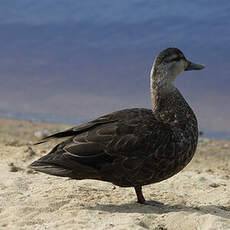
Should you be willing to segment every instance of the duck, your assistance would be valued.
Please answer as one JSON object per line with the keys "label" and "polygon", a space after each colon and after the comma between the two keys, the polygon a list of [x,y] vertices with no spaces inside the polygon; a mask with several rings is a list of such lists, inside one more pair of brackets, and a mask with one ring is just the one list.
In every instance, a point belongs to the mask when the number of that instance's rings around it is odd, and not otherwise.
{"label": "duck", "polygon": [[30,168],[37,171],[56,176],[65,177],[78,180],[87,179],[98,180],[108,182],[121,187],[134,187],[138,203],[142,204],[146,204],[142,189],[143,186],[162,181],[168,179],[182,170],[192,159],[196,150],[198,139],[198,125],[196,117],[193,111],[180,92],[175,86],[175,80],[183,71],[200,70],[206,67],[203,65],[194,63],[186,59],[183,53],[177,48],[167,48],[159,53],[156,57],[153,64],[150,75],[150,87],[152,103],[152,109],[142,108],[131,108],[125,109],[101,116],[99,118],[63,131],[51,135],[41,140],[38,144],[54,139],[60,139],[60,142],[47,154],[30,164]]}

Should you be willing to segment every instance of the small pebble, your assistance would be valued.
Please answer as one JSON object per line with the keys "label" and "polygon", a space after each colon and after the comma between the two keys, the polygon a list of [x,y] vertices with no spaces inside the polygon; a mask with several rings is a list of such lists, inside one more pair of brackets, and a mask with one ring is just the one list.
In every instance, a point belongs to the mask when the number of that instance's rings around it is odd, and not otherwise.
{"label": "small pebble", "polygon": [[211,169],[207,169],[206,172],[213,174],[215,172]]}
{"label": "small pebble", "polygon": [[22,170],[22,168],[15,166],[14,163],[11,162],[8,166],[9,166],[9,171],[12,172],[17,172]]}
{"label": "small pebble", "polygon": [[31,169],[27,169],[26,172],[28,174],[36,174],[39,173]]}
{"label": "small pebble", "polygon": [[29,146],[25,151],[27,154],[28,152],[28,156],[34,156],[36,154],[34,150]]}
{"label": "small pebble", "polygon": [[220,186],[220,184],[214,183],[213,183],[208,186],[215,188],[216,188]]}

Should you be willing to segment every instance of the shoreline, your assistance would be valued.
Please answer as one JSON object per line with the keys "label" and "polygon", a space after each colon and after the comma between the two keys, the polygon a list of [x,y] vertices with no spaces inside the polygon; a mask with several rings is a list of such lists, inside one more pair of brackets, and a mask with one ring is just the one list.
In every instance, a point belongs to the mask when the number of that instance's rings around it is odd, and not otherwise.
{"label": "shoreline", "polygon": [[[46,119],[29,119],[13,117],[4,116],[0,116],[0,122],[1,124],[1,120],[6,120],[18,122],[23,122],[23,121],[27,122],[31,122],[35,124],[37,123],[40,124],[48,124],[46,125],[51,126],[53,125],[59,127],[67,127],[69,128],[74,126],[79,125],[83,123],[88,122],[88,120],[81,120],[71,121],[63,120],[63,121],[56,119],[50,119],[52,120]],[[200,138],[204,138],[218,140],[230,140],[230,131],[229,133],[225,132],[204,132],[203,130],[199,130],[203,133],[200,137]],[[92,118],[91,120],[93,120]],[[44,128],[45,130],[45,127]]]}

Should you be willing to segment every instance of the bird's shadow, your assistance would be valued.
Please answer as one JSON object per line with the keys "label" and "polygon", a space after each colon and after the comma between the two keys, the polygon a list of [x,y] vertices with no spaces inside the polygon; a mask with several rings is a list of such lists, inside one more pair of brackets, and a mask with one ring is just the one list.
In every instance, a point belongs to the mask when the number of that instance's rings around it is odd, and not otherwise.
{"label": "bird's shadow", "polygon": [[112,213],[117,213],[115,212],[124,213],[144,213],[161,214],[173,212],[183,212],[181,211],[192,213],[209,214],[213,215],[227,219],[230,219],[230,206],[212,205],[190,206],[182,205],[184,204],[172,205],[164,204],[160,202],[152,201],[148,201],[146,205],[134,203],[125,204],[117,205],[110,205],[98,204],[94,206],[89,207],[86,209],[104,211]]}

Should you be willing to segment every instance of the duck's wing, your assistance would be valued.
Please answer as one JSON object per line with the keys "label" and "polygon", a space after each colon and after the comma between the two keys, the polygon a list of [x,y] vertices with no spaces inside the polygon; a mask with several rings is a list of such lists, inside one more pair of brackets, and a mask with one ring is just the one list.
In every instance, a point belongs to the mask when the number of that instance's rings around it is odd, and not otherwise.
{"label": "duck's wing", "polygon": [[[81,179],[85,178],[100,179],[100,175],[99,171],[104,168],[112,166],[116,162],[124,162],[128,159],[125,165],[132,168],[138,167],[145,158],[149,148],[152,148],[152,142],[160,143],[162,139],[167,139],[168,134],[168,130],[162,123],[155,119],[151,110],[141,109],[130,109],[121,111],[98,118],[98,119],[80,126],[75,127],[62,133],[55,134],[47,138],[57,138],[67,136],[71,136],[69,139],[59,144],[47,155],[32,163],[31,167],[36,170],[44,172],[52,175],[65,176]],[[155,141],[151,139],[155,137]],[[156,145],[156,149],[160,146]]]}
{"label": "duck's wing", "polygon": [[112,115],[113,114],[109,114],[95,120],[79,125],[61,132],[56,133],[48,136],[42,139],[38,142],[34,143],[34,145],[36,145],[44,143],[53,139],[64,138],[74,136],[87,131],[98,126],[103,124],[112,123],[118,120],[119,119],[111,119]]}

